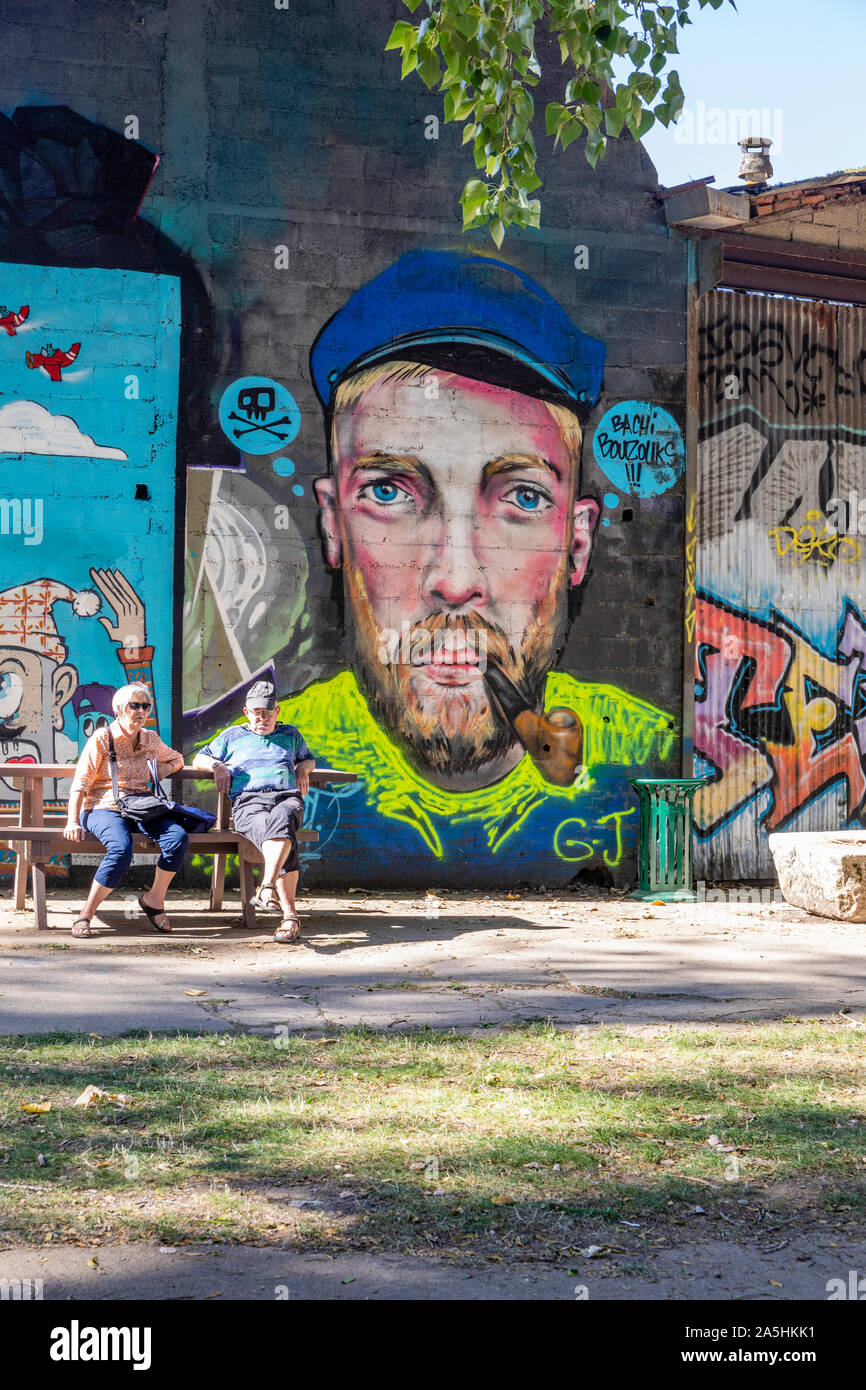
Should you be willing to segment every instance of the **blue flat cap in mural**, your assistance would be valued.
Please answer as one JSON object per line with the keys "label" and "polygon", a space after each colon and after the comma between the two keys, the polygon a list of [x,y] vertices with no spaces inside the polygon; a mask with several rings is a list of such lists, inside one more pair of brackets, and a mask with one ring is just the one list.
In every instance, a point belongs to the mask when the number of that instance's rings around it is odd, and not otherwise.
{"label": "blue flat cap in mural", "polygon": [[604,344],[582,332],[546,291],[520,270],[489,256],[449,251],[418,250],[410,252],[356,292],[322,329],[311,350],[311,372],[317,393],[327,412],[332,408],[335,390],[343,379],[377,363],[396,358],[417,361],[547,399],[559,400],[584,417],[599,398],[605,358]]}

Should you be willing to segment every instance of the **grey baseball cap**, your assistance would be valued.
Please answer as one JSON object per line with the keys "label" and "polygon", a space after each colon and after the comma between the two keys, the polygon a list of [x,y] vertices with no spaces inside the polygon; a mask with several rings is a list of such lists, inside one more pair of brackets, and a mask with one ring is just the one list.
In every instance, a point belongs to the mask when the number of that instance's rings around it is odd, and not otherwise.
{"label": "grey baseball cap", "polygon": [[277,704],[276,691],[274,685],[267,681],[258,681],[251,686],[246,694],[245,704],[248,709],[261,709],[270,710],[275,708]]}

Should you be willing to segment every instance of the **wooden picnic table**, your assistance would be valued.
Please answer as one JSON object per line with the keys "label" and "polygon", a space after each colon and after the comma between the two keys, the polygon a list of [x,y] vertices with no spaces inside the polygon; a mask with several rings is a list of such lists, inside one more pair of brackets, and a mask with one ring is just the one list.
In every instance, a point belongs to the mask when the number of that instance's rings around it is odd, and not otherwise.
{"label": "wooden picnic table", "polygon": [[[0,843],[6,843],[17,855],[13,892],[15,911],[25,911],[28,871],[32,878],[34,916],[38,929],[47,929],[46,864],[54,854],[104,853],[102,843],[89,833],[80,841],[64,840],[61,831],[66,822],[66,808],[44,808],[44,781],[72,779],[75,764],[0,763],[0,776],[21,791],[19,806],[0,809]],[[255,926],[255,911],[250,902],[254,888],[253,866],[264,862],[260,852],[251,842],[229,827],[231,810],[228,794],[220,792],[217,797],[216,825],[208,832],[189,836],[189,850],[215,856],[211,882],[210,911],[222,910],[228,854],[238,852],[243,920],[247,927]],[[358,781],[356,773],[318,767],[310,775],[310,785],[319,788]],[[208,781],[213,779],[212,771],[186,765],[170,779]],[[144,835],[133,835],[133,853],[155,853],[155,843]],[[311,843],[318,840],[317,830],[300,828],[298,843]],[[182,792],[173,788],[175,801],[183,802]]]}

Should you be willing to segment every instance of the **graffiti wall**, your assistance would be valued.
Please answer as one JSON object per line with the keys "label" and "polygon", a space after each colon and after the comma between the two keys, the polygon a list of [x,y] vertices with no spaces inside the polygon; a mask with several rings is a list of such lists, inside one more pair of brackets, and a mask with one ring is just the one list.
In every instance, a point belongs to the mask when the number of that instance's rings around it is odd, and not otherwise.
{"label": "graffiti wall", "polygon": [[[246,686],[266,674],[278,685],[283,719],[299,726],[320,764],[357,771],[358,783],[309,794],[306,821],[320,831],[304,867],[308,884],[565,885],[581,874],[623,883],[633,875],[638,815],[630,777],[679,771],[684,447],[685,245],[668,238],[653,171],[640,146],[626,139],[592,172],[577,148],[543,160],[546,227],[511,237],[499,254],[483,233],[461,236],[457,200],[468,170],[457,132],[436,118],[438,98],[400,77],[383,50],[394,7],[380,0],[348,15],[337,40],[326,0],[268,10],[175,0],[134,22],[115,7],[76,0],[75,19],[92,10],[91,49],[9,86],[6,99],[18,172],[0,319],[0,439],[14,443],[22,534],[2,552],[0,603],[28,610],[8,649],[42,693],[26,723],[10,671],[3,736],[21,755],[70,759],[125,670],[144,671],[155,687],[160,728],[190,755],[218,730],[241,719]],[[46,229],[82,216],[68,183],[85,183],[92,215],[81,254],[47,237],[21,254],[29,205],[21,192],[48,136],[68,152],[62,180],[55,159],[42,158],[40,217]],[[43,549],[23,529],[35,527],[35,499],[42,499]],[[60,49],[68,3],[51,6]],[[13,19],[26,27],[35,7],[12,1]],[[96,53],[106,81],[82,84]]]}
{"label": "graffiti wall", "polygon": [[863,425],[866,370],[862,309],[713,291],[701,301],[697,348],[702,422],[698,472],[695,644],[695,768],[714,779],[696,798],[701,867],[706,877],[771,876],[766,833],[782,829],[829,829],[862,824],[865,792],[862,672],[866,649],[864,567],[866,440]]}

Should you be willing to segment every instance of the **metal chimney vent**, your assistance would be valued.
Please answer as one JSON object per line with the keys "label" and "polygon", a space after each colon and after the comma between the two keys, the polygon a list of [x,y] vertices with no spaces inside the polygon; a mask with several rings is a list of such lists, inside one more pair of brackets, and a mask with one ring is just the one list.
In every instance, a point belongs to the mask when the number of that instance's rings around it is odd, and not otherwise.
{"label": "metal chimney vent", "polygon": [[764,185],[773,175],[773,170],[769,155],[769,150],[773,140],[762,137],[750,136],[738,141],[742,153],[738,172],[738,176],[746,182],[747,186]]}

